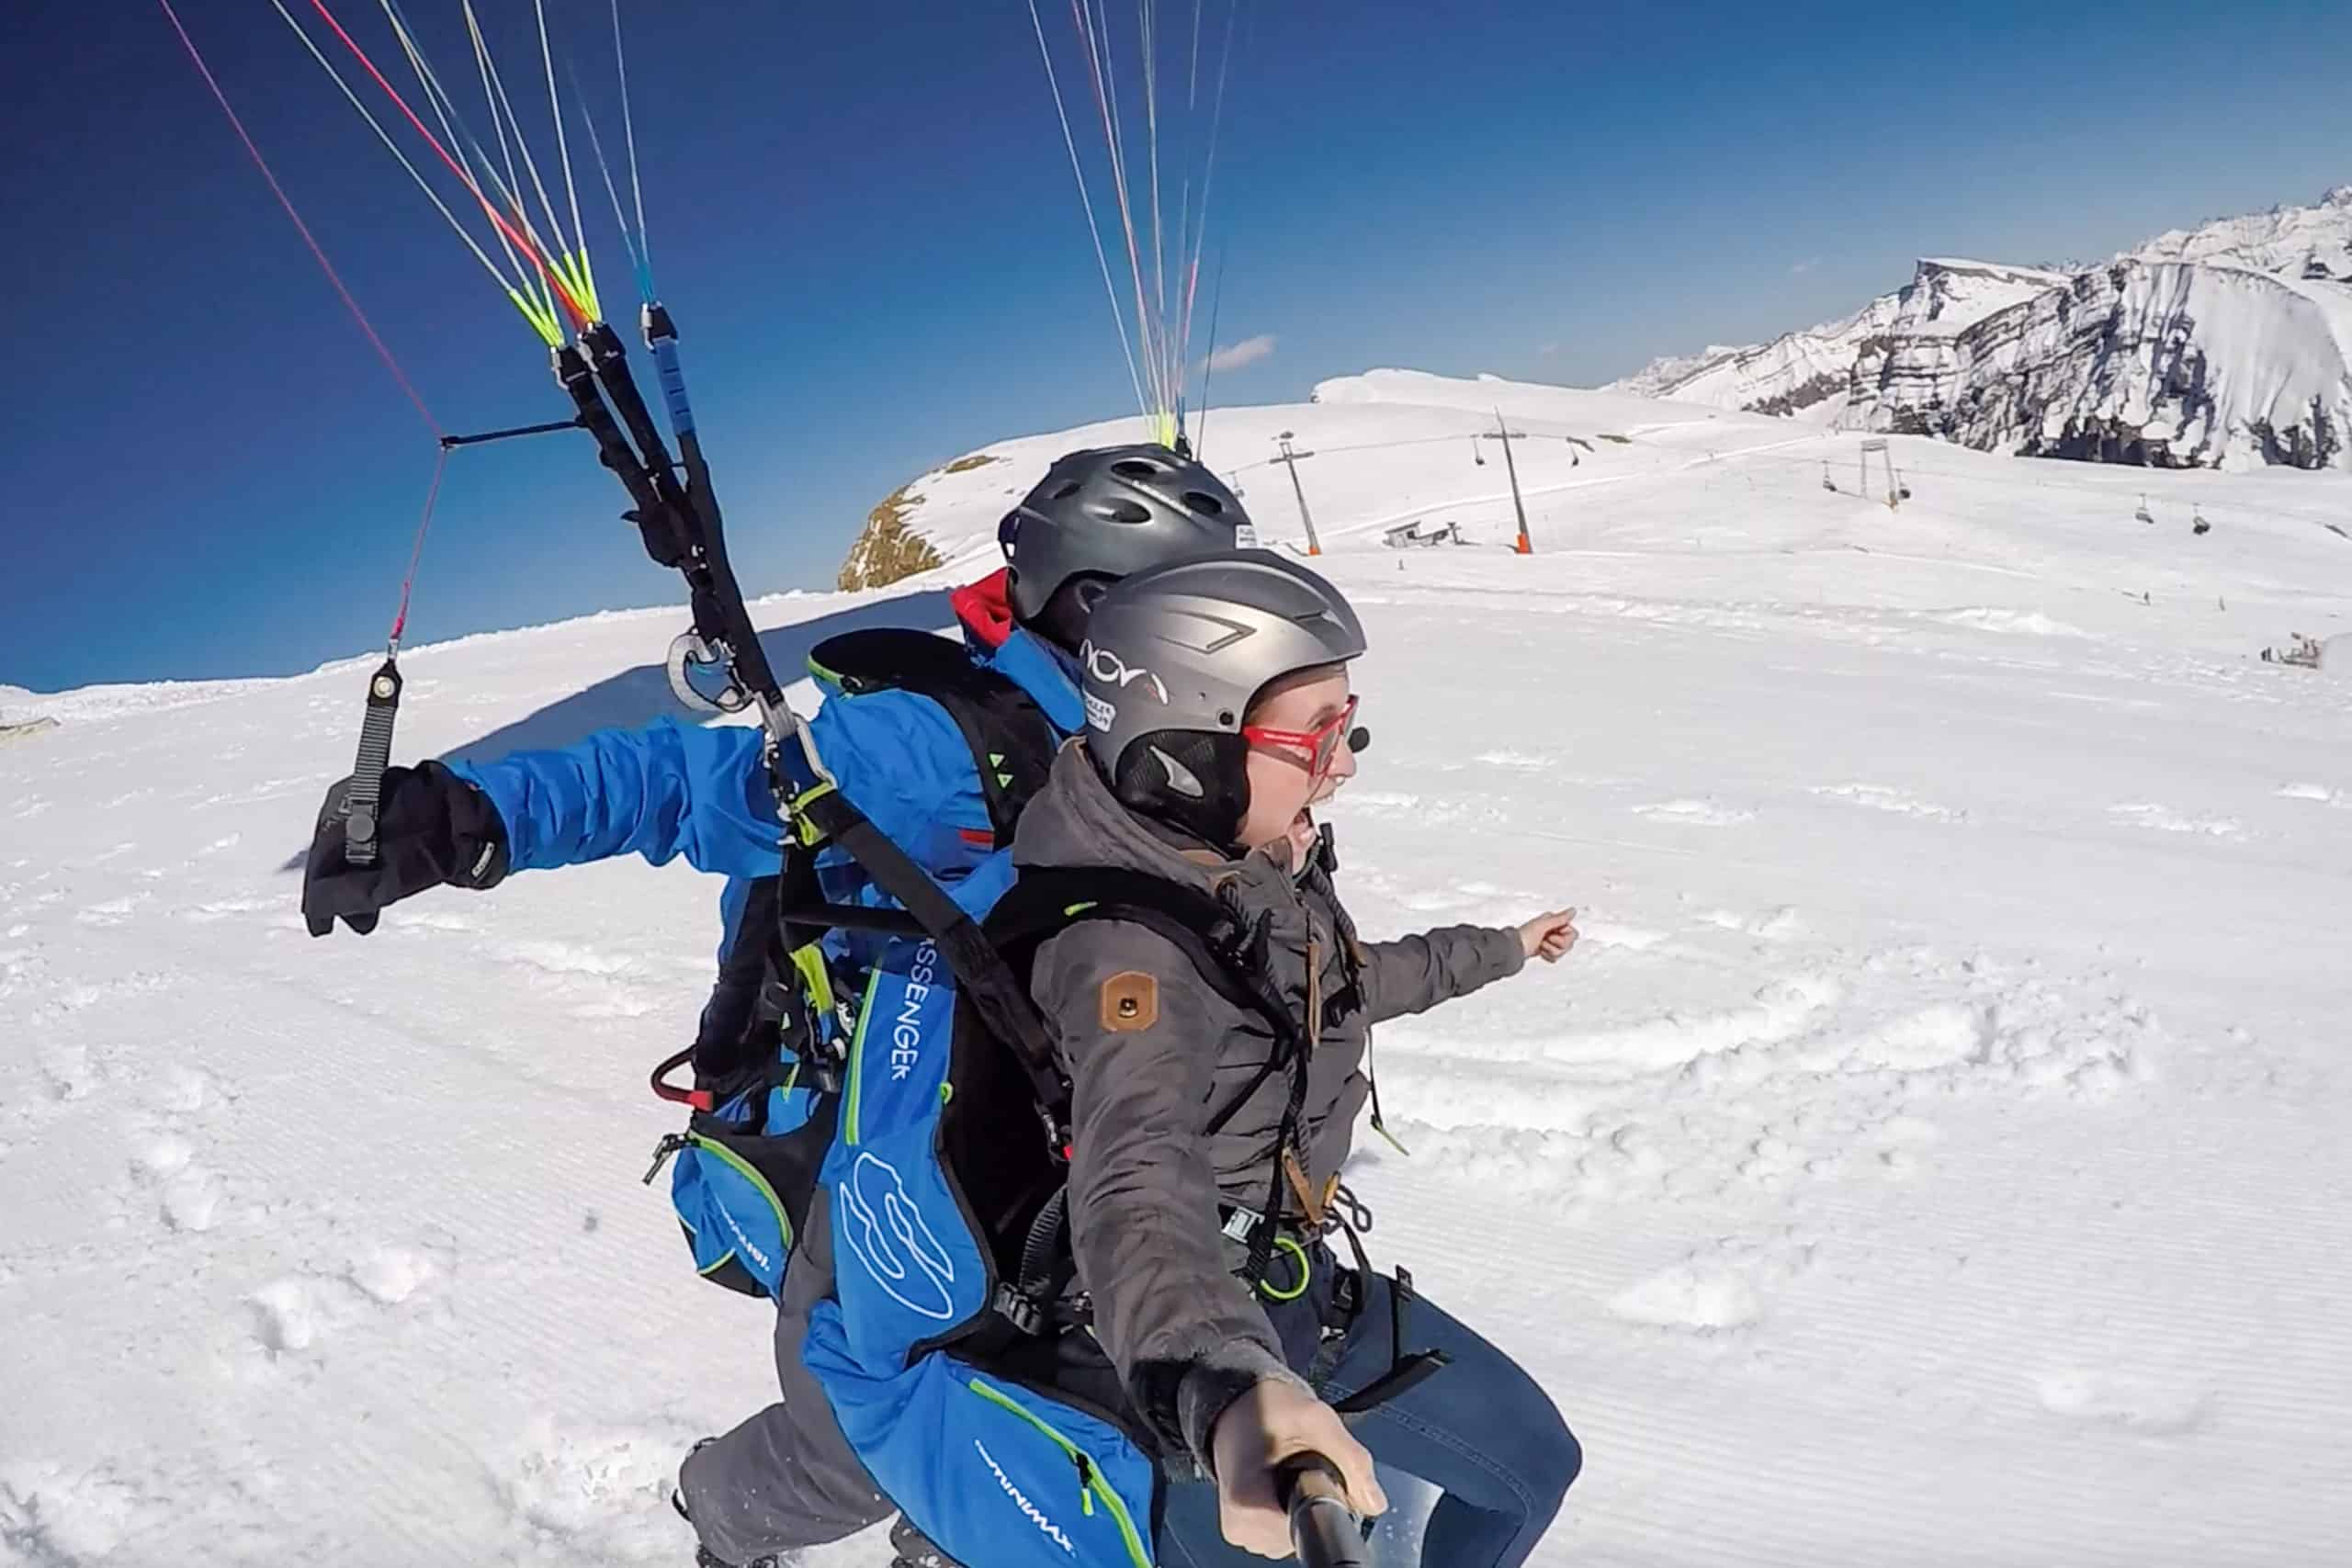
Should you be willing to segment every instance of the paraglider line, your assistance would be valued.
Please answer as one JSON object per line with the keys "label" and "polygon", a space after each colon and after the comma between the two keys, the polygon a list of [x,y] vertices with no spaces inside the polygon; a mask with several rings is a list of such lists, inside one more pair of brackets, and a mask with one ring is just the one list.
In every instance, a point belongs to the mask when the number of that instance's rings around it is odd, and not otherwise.
{"label": "paraglider line", "polygon": [[585,231],[582,219],[557,86],[548,30],[544,0],[537,0],[535,5],[543,55],[543,63],[559,152],[583,277],[593,279]]}
{"label": "paraglider line", "polygon": [[1028,2],[1043,61],[1096,254],[1140,412],[1149,413],[1126,323],[1108,263],[1100,224],[1091,201],[1083,171],[1035,0]]}
{"label": "paraglider line", "polygon": [[[328,60],[280,0],[271,0],[276,9],[366,122],[503,290],[513,296],[516,288],[506,274],[503,273],[394,141],[385,129]],[[543,338],[551,328],[530,309],[523,311]],[[511,249],[507,251],[510,262],[514,261]]]}
{"label": "paraglider line", "polygon": [[[505,172],[504,182],[469,127],[464,133],[484,175],[514,211],[522,212],[521,197],[514,194],[521,186],[503,118],[500,115],[486,58],[477,50],[478,73]],[[392,17],[401,42],[451,146],[458,145],[459,138],[451,122],[456,114],[454,101],[444,110],[438,81],[398,12],[387,0],[387,13]],[[535,287],[543,297],[546,288],[515,255],[512,247],[502,233],[498,242],[528,287]]]}
{"label": "paraglider line", "polygon": [[518,245],[552,287],[579,324],[589,325],[594,319],[537,247],[510,225],[439,141],[433,135],[371,60],[333,16],[322,0],[312,0],[313,6],[369,74],[439,157],[479,199],[494,225]]}
{"label": "paraglider line", "polygon": [[652,290],[650,252],[633,122],[620,21],[619,0],[612,0],[611,10],[616,58],[618,73],[626,141],[640,253],[644,259],[649,295]]}
{"label": "paraglider line", "polygon": [[441,425],[339,276],[326,254],[299,213],[232,107],[168,0],[157,0],[190,57],[261,174],[358,326],[412,403],[437,437],[443,433]]}
{"label": "paraglider line", "polygon": [[1220,261],[1212,292],[1212,307],[1209,321],[1209,353],[1204,362],[1198,449],[1204,450],[1206,423],[1212,409],[1210,395],[1213,379],[1217,322],[1221,310],[1222,288],[1229,243],[1220,243]]}
{"label": "paraglider line", "polygon": [[582,90],[576,68],[568,55],[567,69],[601,176],[613,205],[616,223],[638,285],[642,303],[654,303],[655,296],[650,270],[629,227],[594,120]]}
{"label": "paraglider line", "polygon": [[1105,67],[1111,45],[1107,15],[1098,38],[1090,0],[1072,0],[1087,46],[1091,77],[1111,155],[1114,182],[1136,292],[1137,324],[1153,404],[1147,412],[1164,423],[1171,409],[1167,383],[1165,333],[1159,330],[1149,307],[1126,176],[1125,163],[1115,105],[1115,79]]}
{"label": "paraglider line", "polygon": [[[1197,286],[1199,267],[1204,252],[1210,197],[1221,134],[1222,118],[1232,52],[1238,0],[1228,10],[1227,25],[1219,66],[1215,102],[1203,175],[1197,235],[1193,245],[1192,277],[1193,288]],[[1185,302],[1179,347],[1179,364],[1189,355],[1193,306],[1189,295]],[[1212,329],[1211,349],[1215,347]]]}
{"label": "paraglider line", "polygon": [[[520,203],[511,189],[517,180],[511,152],[506,154],[507,178],[503,184],[494,164],[424,56],[396,0],[380,0],[382,8],[449,145],[464,147],[489,184],[519,210]],[[546,336],[544,322],[557,318],[557,303],[537,274],[519,256],[503,231],[492,230],[495,240],[514,273],[516,292],[529,296],[530,307],[526,311]],[[469,193],[482,202],[481,185],[470,176],[466,182]],[[483,87],[495,123],[496,109],[485,74]],[[554,342],[560,345],[561,334],[559,328]],[[503,124],[493,124],[503,136]]]}
{"label": "paraglider line", "polygon": [[[538,196],[556,243],[552,250],[539,241],[540,250],[584,308],[583,324],[602,316],[593,290],[584,285],[581,275],[574,270],[574,241],[565,233],[509,98],[469,0],[463,8],[478,57],[497,95],[498,104],[514,136],[515,148]],[[516,218],[525,225],[524,232],[537,239],[518,194],[514,199]]]}
{"label": "paraglider line", "polygon": [[403,634],[413,586],[445,472],[453,446],[449,438],[444,437],[413,544],[411,557],[402,582],[397,612],[388,637],[388,657],[396,655]]}

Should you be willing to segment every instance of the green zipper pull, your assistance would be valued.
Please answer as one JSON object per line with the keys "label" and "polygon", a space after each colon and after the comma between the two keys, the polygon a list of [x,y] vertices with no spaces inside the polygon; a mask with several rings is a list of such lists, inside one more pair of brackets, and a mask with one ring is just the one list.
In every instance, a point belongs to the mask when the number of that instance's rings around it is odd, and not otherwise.
{"label": "green zipper pull", "polygon": [[1079,1474],[1082,1512],[1091,1518],[1095,1513],[1094,1492],[1094,1476],[1087,1457],[1083,1452],[1073,1450],[1070,1454]]}

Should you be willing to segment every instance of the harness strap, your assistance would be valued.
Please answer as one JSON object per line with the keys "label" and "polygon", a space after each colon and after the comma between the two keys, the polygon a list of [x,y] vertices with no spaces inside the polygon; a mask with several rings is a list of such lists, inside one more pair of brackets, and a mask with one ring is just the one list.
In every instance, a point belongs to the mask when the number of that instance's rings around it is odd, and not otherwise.
{"label": "harness strap", "polygon": [[899,936],[929,935],[921,919],[907,910],[867,906],[821,903],[813,905],[779,907],[778,915],[781,921],[803,927],[863,931]]}
{"label": "harness strap", "polygon": [[1221,1132],[1275,1072],[1289,1068],[1290,1091],[1272,1149],[1268,1196],[1249,1239],[1251,1250],[1241,1277],[1255,1289],[1264,1281],[1277,1242],[1288,1157],[1299,1146],[1312,1041],[1272,984],[1265,954],[1271,927],[1265,915],[1248,924],[1225,900],[1139,873],[1067,870],[1027,871],[999,908],[1025,898],[1028,911],[1010,917],[1049,933],[1083,919],[1117,919],[1145,925],[1187,953],[1204,980],[1229,1003],[1263,1020],[1273,1036],[1273,1049],[1248,1081],[1212,1115],[1204,1130],[1212,1135]]}
{"label": "harness strap", "polygon": [[1057,1107],[1068,1097],[1043,1025],[1021,981],[978,925],[902,850],[879,830],[837,787],[805,791],[792,801],[793,814],[857,861],[878,887],[897,900],[930,938],[959,985],[962,994],[992,1034],[1010,1046],[1031,1079],[1041,1104]]}
{"label": "harness strap", "polygon": [[[1389,1369],[1374,1381],[1332,1405],[1342,1416],[1359,1415],[1403,1395],[1452,1362],[1449,1353],[1434,1348],[1406,1355],[1408,1309],[1418,1294],[1409,1270],[1400,1267],[1393,1270],[1390,1303],[1391,1360]],[[1340,1186],[1320,1228],[1321,1238],[1340,1232],[1348,1244],[1359,1280],[1370,1280],[1374,1273],[1358,1232],[1372,1228],[1372,1213],[1355,1194]],[[1229,1202],[1219,1205],[1225,1216],[1220,1234],[1236,1242],[1250,1241],[1266,1223],[1266,1216],[1243,1205]],[[1278,1244],[1286,1248],[1297,1247],[1301,1271],[1298,1286],[1287,1291],[1264,1292],[1276,1301],[1294,1300],[1306,1290],[1309,1267],[1306,1251],[1297,1241],[1285,1237]],[[1302,1235],[1311,1234],[1277,1220],[1275,1229],[1293,1229]],[[1361,1285],[1351,1314],[1362,1310]]]}
{"label": "harness strap", "polygon": [[[1275,1049],[1251,1079],[1209,1119],[1207,1132],[1219,1132],[1273,1072],[1289,1063],[1295,1067],[1291,1097],[1274,1154],[1274,1183],[1266,1213],[1280,1213],[1285,1155],[1295,1146],[1306,1083],[1297,1026],[1264,979],[1261,955],[1266,930],[1263,920],[1246,926],[1225,902],[1206,892],[1139,873],[1102,869],[1045,868],[1025,872],[989,915],[985,934],[1017,976],[1025,975],[1042,942],[1082,921],[1110,919],[1142,925],[1184,953],[1202,979],[1232,1005],[1265,1019],[1276,1040]],[[1067,1236],[1067,1189],[1058,1189],[1033,1221],[1024,1248],[1014,1311],[1049,1318],[1052,1269]],[[1255,1289],[1262,1285],[1278,1243],[1279,1224],[1251,1211],[1251,1259],[1242,1277]]]}
{"label": "harness strap", "polygon": [[[1389,1371],[1332,1406],[1342,1416],[1361,1414],[1398,1397],[1420,1384],[1451,1362],[1452,1357],[1442,1349],[1433,1348],[1408,1355],[1403,1352],[1407,1311],[1416,1293],[1409,1271],[1399,1266],[1392,1276],[1391,1305],[1392,1359]],[[1363,1257],[1362,1248],[1351,1229],[1347,1233],[1360,1260]]]}
{"label": "harness strap", "polygon": [[[1393,1271],[1390,1303],[1391,1364],[1388,1371],[1332,1406],[1341,1416],[1358,1415],[1400,1396],[1423,1382],[1452,1361],[1448,1352],[1433,1348],[1408,1355],[1404,1352],[1408,1310],[1417,1293],[1410,1272],[1400,1265]],[[1361,1280],[1372,1279],[1374,1272],[1358,1232],[1372,1228],[1372,1213],[1357,1196],[1343,1187],[1344,1203],[1332,1208],[1326,1228],[1341,1231],[1348,1242]]]}

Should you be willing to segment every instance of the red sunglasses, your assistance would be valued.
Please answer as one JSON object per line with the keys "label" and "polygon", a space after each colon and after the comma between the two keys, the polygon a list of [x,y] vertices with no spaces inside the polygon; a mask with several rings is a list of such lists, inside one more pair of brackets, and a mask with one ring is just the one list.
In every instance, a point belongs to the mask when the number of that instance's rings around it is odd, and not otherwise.
{"label": "red sunglasses", "polygon": [[1245,726],[1240,733],[1251,745],[1272,750],[1305,753],[1310,775],[1320,778],[1329,769],[1351,729],[1360,699],[1351,694],[1340,713],[1312,730],[1290,730],[1260,726]]}

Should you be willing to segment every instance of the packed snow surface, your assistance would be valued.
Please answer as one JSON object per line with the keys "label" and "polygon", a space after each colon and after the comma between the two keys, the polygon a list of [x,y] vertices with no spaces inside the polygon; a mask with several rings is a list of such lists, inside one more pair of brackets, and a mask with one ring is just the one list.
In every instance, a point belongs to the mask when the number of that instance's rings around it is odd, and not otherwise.
{"label": "packed snow surface", "polygon": [[[2257,660],[2290,633],[2342,634],[2352,604],[2352,477],[2143,473],[2024,462],[1895,437],[1910,502],[1861,498],[1855,439],[1710,410],[1390,374],[1329,385],[1317,406],[1217,412],[1207,440],[1274,541],[1304,540],[1272,436],[1291,429],[1331,573],[1361,605],[1374,643],[1358,681],[1376,743],[1338,808],[1345,891],[1370,934],[1577,906],[1586,938],[1568,962],[1379,1035],[1383,1099],[1410,1158],[1370,1140],[1351,1179],[1378,1216],[1371,1247],[1528,1364],[1584,1440],[1588,1464],[1538,1564],[2309,1564],[2339,1559],[2352,1510],[2352,681]],[[348,768],[368,659],[288,679],[10,696],[7,717],[59,720],[0,755],[0,1560],[14,1564],[684,1564],[692,1546],[665,1499],[684,1447],[771,1397],[767,1313],[695,1280],[662,1194],[638,1180],[673,1114],[645,1093],[644,1072],[685,1038],[710,977],[718,886],[680,864],[608,863],[412,900],[368,939],[302,933],[295,868],[322,789]],[[490,754],[670,712],[657,664],[680,615],[628,613],[412,650],[399,755]],[[881,596],[789,596],[756,607],[781,660],[842,626],[947,620],[937,587],[982,562],[977,547],[951,571]],[[1104,428],[993,447],[1009,460],[941,479],[925,516],[951,557],[987,538],[1004,491]],[[1519,557],[1492,409],[1510,418],[1535,554]],[[1385,525],[1459,521],[1472,546],[1385,549]],[[879,1535],[812,1554],[811,1568],[882,1563]]]}

